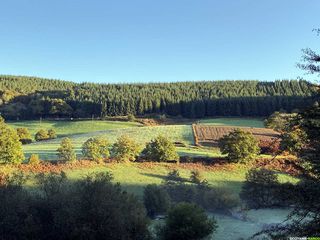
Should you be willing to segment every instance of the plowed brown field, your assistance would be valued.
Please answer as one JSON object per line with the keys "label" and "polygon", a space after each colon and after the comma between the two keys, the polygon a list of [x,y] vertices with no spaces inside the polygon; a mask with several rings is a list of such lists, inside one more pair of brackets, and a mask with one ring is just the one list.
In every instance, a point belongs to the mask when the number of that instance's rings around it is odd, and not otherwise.
{"label": "plowed brown field", "polygon": [[195,141],[196,144],[201,145],[217,146],[218,142],[219,139],[225,135],[229,134],[229,133],[235,129],[239,128],[243,130],[251,133],[261,142],[271,142],[269,143],[276,141],[279,137],[279,133],[271,129],[263,128],[241,127],[218,126],[211,126],[198,124],[194,124],[193,126],[193,130]]}

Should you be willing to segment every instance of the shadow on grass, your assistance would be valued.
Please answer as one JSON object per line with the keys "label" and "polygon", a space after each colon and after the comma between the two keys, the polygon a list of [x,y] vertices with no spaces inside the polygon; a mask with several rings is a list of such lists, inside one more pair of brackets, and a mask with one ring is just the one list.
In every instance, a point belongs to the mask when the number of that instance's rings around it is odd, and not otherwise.
{"label": "shadow on grass", "polygon": [[166,176],[158,174],[148,173],[139,173],[142,175],[154,178],[158,178],[164,180],[166,180]]}

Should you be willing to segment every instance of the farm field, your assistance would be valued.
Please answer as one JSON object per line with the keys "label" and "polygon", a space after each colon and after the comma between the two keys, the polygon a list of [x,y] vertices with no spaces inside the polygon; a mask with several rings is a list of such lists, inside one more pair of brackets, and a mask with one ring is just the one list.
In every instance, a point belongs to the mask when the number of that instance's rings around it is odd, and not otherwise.
{"label": "farm field", "polygon": [[[193,130],[198,143],[201,144],[210,144],[214,146],[217,146],[218,140],[232,131],[237,128],[237,127],[231,126],[215,126],[198,124],[194,124],[193,126]],[[267,142],[271,142],[275,140],[279,137],[279,133],[271,129],[263,128],[241,127],[238,128],[240,128],[245,131],[252,133],[259,141]]]}

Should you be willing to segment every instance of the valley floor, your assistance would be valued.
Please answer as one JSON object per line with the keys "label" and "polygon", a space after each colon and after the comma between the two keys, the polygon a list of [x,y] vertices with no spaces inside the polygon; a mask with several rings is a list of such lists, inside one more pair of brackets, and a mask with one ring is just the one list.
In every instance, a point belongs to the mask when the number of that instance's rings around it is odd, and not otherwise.
{"label": "valley floor", "polygon": [[[191,124],[184,124],[153,126],[143,126],[139,123],[133,122],[99,121],[41,121],[10,122],[9,124],[14,127],[27,127],[33,134],[40,129],[45,129],[54,128],[57,132],[58,138],[52,140],[37,142],[23,146],[26,157],[32,154],[38,154],[42,160],[57,160],[56,149],[58,148],[62,138],[67,136],[72,140],[79,158],[81,157],[81,146],[88,138],[98,136],[105,136],[112,144],[120,135],[127,135],[142,145],[149,141],[160,134],[166,136],[172,141],[182,144],[177,149],[180,156],[201,157],[221,157],[222,155],[217,148],[207,147],[200,147],[194,146],[194,139]],[[115,182],[119,182],[124,189],[135,194],[141,199],[144,187],[148,184],[161,184],[170,170],[174,169],[178,169],[182,178],[188,184],[191,171],[195,169],[199,170],[207,180],[210,185],[228,190],[238,197],[247,172],[252,166],[241,164],[224,164],[206,165],[198,163],[182,163],[178,164],[168,163],[155,163],[144,162],[140,163],[108,163],[89,167],[73,168],[65,171],[69,178],[75,180],[80,178],[92,172],[102,172],[107,171],[113,174]],[[245,213],[248,217],[246,221],[237,218],[229,215],[219,214],[213,214],[218,222],[219,227],[217,232],[212,239],[230,239],[230,240],[250,237],[253,234],[269,224],[283,221],[289,211],[288,209],[263,209],[261,210],[251,210]],[[199,121],[203,124],[219,126],[232,126],[263,127],[263,123],[262,119],[218,118],[216,119],[204,119]],[[291,182],[296,183],[298,179],[287,174],[279,173],[278,175],[281,182]],[[33,187],[32,178],[28,183],[29,187]]]}

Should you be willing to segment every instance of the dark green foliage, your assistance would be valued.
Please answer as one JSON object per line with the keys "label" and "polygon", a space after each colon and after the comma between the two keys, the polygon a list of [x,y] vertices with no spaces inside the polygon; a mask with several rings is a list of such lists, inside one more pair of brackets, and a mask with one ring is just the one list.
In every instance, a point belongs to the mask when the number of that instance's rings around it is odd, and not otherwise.
{"label": "dark green foliage", "polygon": [[246,176],[246,180],[243,186],[241,191],[240,196],[246,203],[248,207],[253,208],[264,208],[278,206],[287,206],[294,203],[295,192],[294,185],[288,183],[284,184],[280,184],[275,173],[269,170],[265,169],[251,169]]}
{"label": "dark green foliage", "polygon": [[30,133],[27,128],[17,128],[16,130],[21,143],[24,144],[30,144],[32,142],[32,138]]}
{"label": "dark green foliage", "polygon": [[170,140],[163,136],[159,136],[156,138],[148,143],[143,151],[143,154],[146,159],[152,161],[162,162],[169,161],[177,161],[179,160],[179,156],[176,151],[176,147],[175,146]]}
{"label": "dark green foliage", "polygon": [[101,162],[102,161],[110,156],[109,149],[109,145],[108,140],[102,137],[97,137],[95,138],[89,138],[82,146],[82,153],[84,157],[90,160],[93,160],[97,162]]}
{"label": "dark green foliage", "polygon": [[132,139],[127,136],[123,135],[124,136],[120,136],[114,144],[113,144],[111,152],[112,152],[112,156],[118,161],[135,161],[139,154],[141,150],[140,151],[140,146]]}
{"label": "dark green foliage", "polygon": [[[306,164],[310,165],[311,168],[306,169],[305,178],[293,189],[286,191],[288,197],[294,205],[294,209],[288,217],[288,221],[267,231],[262,232],[263,234],[268,233],[273,239],[284,239],[293,236],[301,237],[308,236],[320,237],[319,233],[320,219],[320,207],[319,203],[320,195],[320,184],[319,180],[320,176],[320,140],[319,136],[320,128],[320,109],[318,104],[316,104],[300,113],[297,117],[290,122],[292,129],[287,131],[286,134],[290,135],[292,130],[298,129],[303,131],[303,135],[306,139],[306,143],[300,142],[298,138],[293,138],[293,145],[292,151]],[[277,193],[285,196],[285,189],[280,189]],[[300,147],[296,148],[296,143]]]}
{"label": "dark green foliage", "polygon": [[272,171],[264,169],[251,169],[246,175],[246,181],[243,186],[240,195],[241,198],[246,201],[247,205],[251,208],[255,208],[270,207],[274,205],[274,191],[275,187],[278,183],[277,177]]}
{"label": "dark green foliage", "polygon": [[294,209],[288,216],[286,221],[273,227],[270,229],[254,234],[258,237],[262,235],[267,234],[273,239],[286,239],[292,236],[299,237],[311,236],[314,237],[320,237],[319,229],[320,223],[320,205],[319,201],[320,197],[320,185],[319,181],[310,180],[310,179],[308,180],[302,180],[295,186],[291,190],[291,196],[293,199],[294,205]]}
{"label": "dark green foliage", "polygon": [[179,171],[177,169],[173,169],[175,170],[170,171],[165,178],[166,183],[169,184],[169,183],[182,182],[183,180],[183,179],[180,175]]}
{"label": "dark green foliage", "polygon": [[170,210],[166,219],[165,224],[159,232],[163,240],[199,240],[203,239],[217,230],[217,223],[213,217],[209,218],[206,214],[204,210],[196,205],[188,203],[182,203],[178,204]]}
{"label": "dark green foliage", "polygon": [[[304,63],[299,63],[298,66],[301,69],[306,71],[307,73],[312,74],[320,74],[320,54],[309,48],[304,48],[306,49],[302,49],[303,54],[302,59]],[[319,29],[315,29],[318,35],[319,35],[320,32]]]}
{"label": "dark green foliage", "polygon": [[72,162],[76,160],[76,156],[72,142],[70,138],[64,138],[61,142],[60,147],[57,149],[59,160],[70,162]]}
{"label": "dark green foliage", "polygon": [[300,114],[301,117],[300,126],[306,135],[307,141],[308,143],[306,148],[301,149],[298,155],[305,161],[311,164],[312,169],[312,173],[316,175],[320,180],[320,133],[320,109],[319,104],[315,104],[314,106],[308,109]]}
{"label": "dark green foliage", "polygon": [[168,194],[164,189],[159,186],[155,184],[150,184],[152,185],[147,185],[144,190],[143,200],[145,208],[146,208],[148,216],[153,217],[160,214],[165,214],[170,204],[170,199]]}
{"label": "dark green foliage", "polygon": [[219,144],[220,150],[223,154],[228,154],[228,158],[230,161],[237,162],[246,162],[255,158],[255,157],[260,151],[260,149],[258,145],[258,141],[256,139],[251,133],[243,131],[244,130],[239,129],[235,129],[234,131],[223,137],[219,140]]}
{"label": "dark green foliage", "polygon": [[0,117],[0,163],[5,164],[17,164],[21,163],[24,159],[24,153],[23,155],[22,145],[16,131],[5,123],[2,117]]}
{"label": "dark green foliage", "polygon": [[200,184],[194,185],[179,183],[174,184],[172,181],[171,184],[166,184],[162,186],[166,191],[169,195],[172,203],[176,203],[185,202],[194,203],[210,211],[226,211],[238,205],[238,201],[236,196],[229,191],[224,189],[216,188],[212,187],[207,184]]}
{"label": "dark green foliage", "polygon": [[147,220],[143,206],[134,196],[123,191],[119,185],[111,184],[112,175],[105,173],[91,174],[78,182],[69,182],[65,174],[57,175],[59,174],[39,175],[37,178],[37,191],[33,191],[25,190],[22,186],[22,181],[21,177],[17,176],[14,181],[11,179],[4,185],[0,187],[0,196],[1,200],[0,211],[0,235],[2,239],[35,239],[39,240],[46,239],[54,239],[58,240],[73,239],[84,239],[99,240],[105,239],[116,240],[123,239],[142,240],[148,238]]}
{"label": "dark green foliage", "polygon": [[[313,106],[301,112],[295,120],[291,121],[291,125],[295,127],[295,129],[301,129],[306,137],[307,143],[298,148],[296,152],[298,156],[302,160],[307,164],[310,164],[311,168],[306,169],[305,175],[305,179],[298,184],[295,199],[295,208],[288,217],[287,222],[282,225],[277,226],[270,230],[262,232],[263,234],[268,233],[271,238],[276,239],[284,239],[292,236],[301,237],[311,236],[314,237],[320,237],[319,229],[320,223],[320,207],[319,203],[320,195],[320,139],[319,135],[320,129],[320,110],[319,103],[315,102]],[[319,64],[320,60],[319,54],[308,48],[303,50],[302,60],[305,62],[298,64],[298,67],[311,74],[319,74],[320,70]],[[320,30],[318,29],[313,29],[319,34]],[[319,98],[319,87],[317,94]],[[299,140],[296,142],[300,145]],[[286,132],[289,133],[290,129]],[[261,233],[256,234],[260,235]]]}
{"label": "dark green foliage", "polygon": [[281,135],[281,139],[280,148],[282,151],[287,151],[291,154],[297,155],[298,154],[306,147],[307,143],[307,138],[306,134],[303,129],[299,128],[292,128],[292,129],[286,132],[285,132]]}
{"label": "dark green foliage", "polygon": [[271,82],[245,81],[209,81],[166,83],[132,84],[103,84],[83,83],[79,84],[70,82],[28,77],[0,76],[0,112],[9,119],[35,119],[39,117],[84,117],[88,118],[95,117],[134,115],[152,114],[163,114],[193,118],[221,116],[267,116],[284,108],[288,113],[295,109],[300,109],[314,102],[316,90],[315,86],[305,81],[286,80]]}
{"label": "dark green foliage", "polygon": [[290,121],[291,121],[297,117],[297,114],[295,113],[290,114],[286,113],[278,112],[274,112],[273,114],[268,117],[265,121],[265,126],[268,128],[274,129],[276,131],[281,132],[285,132],[289,130],[290,130],[291,124],[290,126]]}
{"label": "dark green foliage", "polygon": [[57,117],[64,116],[68,116],[73,114],[73,110],[70,106],[70,105],[65,102],[64,100],[60,99],[51,99],[50,102],[50,107],[49,114],[52,116],[59,116]]}
{"label": "dark green foliage", "polygon": [[215,188],[202,186],[204,187],[200,188],[198,186],[198,202],[197,204],[210,211],[227,211],[239,205],[239,202],[236,196],[229,191],[225,189],[221,188]]}

